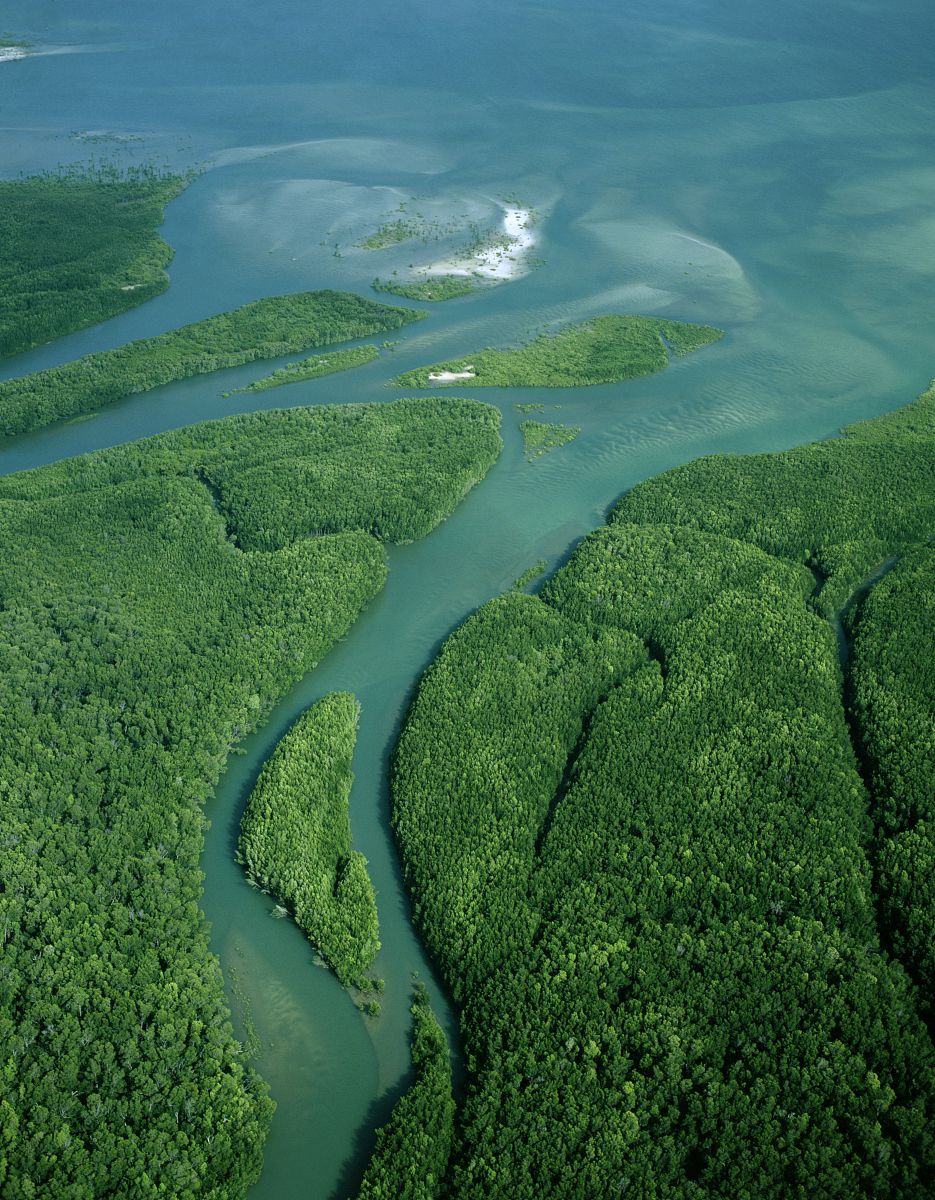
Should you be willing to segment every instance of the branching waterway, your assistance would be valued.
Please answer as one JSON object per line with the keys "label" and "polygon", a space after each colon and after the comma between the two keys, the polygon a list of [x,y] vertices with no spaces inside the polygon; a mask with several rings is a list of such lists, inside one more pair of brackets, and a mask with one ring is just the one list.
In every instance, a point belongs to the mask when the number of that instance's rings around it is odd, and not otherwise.
{"label": "branching waterway", "polygon": [[[391,549],[388,584],[339,645],[282,700],[263,727],[238,746],[206,811],[211,821],[202,862],[205,877],[203,907],[212,926],[212,947],[221,960],[238,1035],[257,1052],[255,1062],[277,1102],[262,1176],[250,1195],[265,1199],[351,1196],[371,1150],[375,1128],[384,1122],[409,1073],[409,993],[414,972],[428,984],[434,1007],[457,1047],[457,1022],[413,929],[389,823],[388,767],[400,723],[422,671],[450,631],[480,604],[509,587],[528,565],[544,557],[552,570],[580,537],[599,523],[606,508],[636,479],[684,456],[672,448],[662,454],[609,454],[601,428],[622,410],[628,389],[663,410],[673,397],[673,378],[666,374],[627,385],[535,395],[548,403],[560,402],[586,430],[578,442],[533,465],[524,458],[512,393],[491,392],[503,413],[504,452],[484,482],[426,540]],[[291,920],[274,918],[275,902],[250,886],[234,857],[242,807],[261,767],[297,714],[334,689],[354,691],[362,705],[350,809],[355,846],[367,856],[377,893],[383,947],[373,970],[386,981],[380,1018],[365,1018],[329,971],[317,964],[312,946]],[[55,457],[71,435],[65,426],[31,439],[35,462]],[[334,400],[335,388],[320,380],[303,393],[306,400]],[[759,448],[767,441],[763,430],[752,430],[744,448]],[[147,402],[142,397],[121,407],[124,421]],[[383,366],[387,376],[404,357],[402,351]],[[214,394],[226,389],[229,372],[215,381]],[[20,460],[27,457],[29,438],[18,443]],[[709,369],[698,355],[699,376]],[[358,383],[356,398],[369,398]],[[713,437],[698,449],[716,447]],[[162,393],[149,397],[157,407]]]}
{"label": "branching waterway", "polygon": [[[408,1079],[409,984],[418,971],[455,1042],[454,1018],[413,931],[389,825],[387,765],[411,693],[442,639],[473,610],[543,557],[551,570],[633,482],[704,453],[772,450],[831,435],[843,424],[909,402],[931,377],[935,258],[931,137],[935,107],[926,37],[927,3],[791,5],[780,24],[766,0],[704,10],[683,0],[626,9],[599,2],[540,6],[451,3],[426,20],[424,6],[380,7],[316,12],[295,0],[165,3],[143,14],[104,0],[81,22],[48,0],[13,0],[3,20],[12,37],[76,50],[4,63],[0,71],[0,148],[5,176],[96,156],[208,168],[168,210],[163,236],[176,250],[170,290],[137,310],[2,364],[0,377],[16,375],[178,326],[265,295],[326,286],[368,293],[371,278],[406,274],[457,251],[457,238],[364,251],[358,245],[399,209],[415,221],[421,202],[433,229],[501,219],[503,197],[536,208],[536,269],[524,278],[437,306],[377,361],[344,374],[262,393],[227,394],[281,365],[264,362],[187,381],[112,406],[89,420],[0,443],[0,470],[8,472],[227,413],[292,405],[393,399],[385,383],[401,372],[609,312],[643,313],[719,325],[728,337],[647,380],[585,389],[471,392],[503,411],[503,457],[449,519],[420,543],[391,549],[389,583],[347,636],[233,755],[208,810],[204,903],[237,1024],[278,1104],[255,1198],[317,1200],[352,1195],[377,1128]],[[374,971],[387,981],[380,1018],[364,1018],[291,921],[273,919],[273,901],[250,888],[233,858],[241,807],[260,767],[294,717],[318,697],[334,689],[354,691],[363,705],[350,810],[355,846],[367,856],[378,899],[383,948]],[[582,426],[578,439],[533,464],[523,458],[516,401],[544,404],[542,419]],[[484,28],[482,53],[439,53],[475,43]],[[92,152],[74,130],[95,130]]]}

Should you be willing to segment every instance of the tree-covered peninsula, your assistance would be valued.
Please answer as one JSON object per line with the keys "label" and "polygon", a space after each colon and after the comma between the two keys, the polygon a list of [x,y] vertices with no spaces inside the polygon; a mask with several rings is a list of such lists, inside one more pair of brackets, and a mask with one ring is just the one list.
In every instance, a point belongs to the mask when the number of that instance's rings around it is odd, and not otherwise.
{"label": "tree-covered peninsula", "polygon": [[426,535],[484,475],[500,453],[499,413],[491,406],[463,399],[409,398],[385,404],[330,405],[240,414],[88,454],[0,479],[0,498],[35,499],[94,491],[146,477],[186,477],[201,482],[212,499],[234,545],[246,550],[277,550],[300,539],[362,528],[383,541],[404,543]]}
{"label": "tree-covered peninsula", "polygon": [[[0,836],[4,867],[0,900],[0,1194],[12,1200],[42,1197],[241,1198],[258,1172],[271,1103],[234,1038],[199,902],[204,800],[214,787],[231,747],[264,718],[278,698],[340,638],[385,580],[387,559],[379,537],[417,538],[445,516],[499,453],[498,414],[483,404],[438,402],[326,407],[227,418],[0,479]],[[258,529],[251,497],[274,485]],[[347,484],[359,474],[368,483],[357,492]]]}
{"label": "tree-covered peninsula", "polygon": [[71,170],[0,182],[0,359],[117,315],[161,293],[170,285],[166,271],[174,251],[158,234],[165,207],[185,187],[186,177],[144,168],[122,172],[112,167],[89,171]]}
{"label": "tree-covered peninsula", "polygon": [[175,381],[250,362],[350,340],[403,327],[425,315],[415,310],[385,305],[348,293],[325,290],[269,297],[150,338],[137,340],[115,349],[90,354],[72,362],[0,383],[0,429],[8,435],[26,433],[63,419],[97,411],[102,406]]}
{"label": "tree-covered peninsula", "polygon": [[365,975],[379,949],[377,906],[364,855],[351,850],[349,799],[353,777],[351,765],[360,707],[353,694],[333,693],[308,709],[284,736],[263,769],[248,800],[242,820],[238,857],[251,879],[283,901],[345,986],[366,987]]}
{"label": "tree-covered peninsula", "polygon": [[935,1176],[935,1058],[930,1027],[933,917],[930,759],[935,659],[929,539],[935,518],[935,389],[904,410],[848,429],[840,439],[777,454],[701,459],[635,487],[536,597],[512,593],[484,606],[452,635],[422,680],[399,744],[393,768],[393,817],[417,921],[461,1008],[469,1080],[442,1195],[458,1198],[593,1197],[912,1198],[930,1194]]}
{"label": "tree-covered peninsula", "polygon": [[508,349],[484,349],[468,355],[404,373],[394,381],[401,388],[429,388],[452,383],[462,386],[533,387],[564,387],[594,385],[632,379],[658,372],[667,366],[671,355],[683,356],[724,337],[723,331],[712,327],[641,316],[606,315],[551,333],[544,334],[525,345]]}
{"label": "tree-covered peninsula", "polygon": [[358,1200],[434,1200],[448,1164],[453,1136],[455,1105],[452,1093],[452,1075],[449,1051],[444,1032],[432,1012],[424,985],[416,988],[413,1004],[412,1059],[415,1076],[413,1083],[397,1102],[386,1125],[377,1132],[376,1146],[358,1195]]}

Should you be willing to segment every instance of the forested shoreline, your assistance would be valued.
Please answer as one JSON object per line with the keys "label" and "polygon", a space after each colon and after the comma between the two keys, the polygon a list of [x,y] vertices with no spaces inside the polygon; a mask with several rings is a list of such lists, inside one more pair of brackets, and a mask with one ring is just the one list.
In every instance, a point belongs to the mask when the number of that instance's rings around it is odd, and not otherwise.
{"label": "forested shoreline", "polygon": [[315,356],[292,363],[229,394],[261,392],[294,383],[319,378],[369,363],[379,358],[379,351],[375,346],[369,344],[335,351],[325,356]]}
{"label": "forested shoreline", "polygon": [[185,326],[113,349],[90,354],[74,361],[0,383],[0,427],[8,436],[29,432],[60,420],[93,412],[107,404],[176,381],[246,363],[398,329],[425,315],[415,310],[380,304],[343,291],[319,290],[264,298]]}
{"label": "forested shoreline", "polygon": [[122,170],[110,165],[91,169],[69,169],[0,183],[0,360],[107,319],[153,298],[170,286],[166,269],[173,258],[173,250],[156,232],[163,220],[165,207],[184,189],[190,177],[145,167]]}
{"label": "forested shoreline", "polygon": [[417,301],[440,302],[469,295],[483,287],[473,276],[432,276],[423,280],[409,280],[403,281],[375,278],[372,283],[373,291],[387,293]]}
{"label": "forested shoreline", "polygon": [[[507,595],[484,606],[451,636],[422,680],[398,745],[393,768],[393,818],[417,923],[460,1005],[469,1079],[446,1181],[428,1194],[455,1197],[595,1196],[918,1197],[935,1186],[935,1057],[930,1030],[932,892],[929,884],[933,641],[928,540],[935,512],[935,388],[904,410],[850,428],[838,439],[776,454],[700,459],[636,486],[537,596]],[[853,592],[892,556],[900,561],[849,615],[856,645],[842,676],[834,620]]]}
{"label": "forested shoreline", "polygon": [[[217,782],[231,747],[262,721],[278,698],[340,638],[386,580],[386,550],[370,529],[404,540],[422,535],[447,515],[498,456],[498,412],[468,400],[273,411],[214,421],[0,479],[0,595],[3,762],[0,843],[4,846],[3,959],[0,969],[0,1056],[5,1084],[0,1101],[0,1191],[11,1200],[48,1196],[241,1197],[258,1174],[272,1105],[234,1038],[200,903],[204,802]],[[347,503],[335,480],[369,474],[372,482]],[[309,460],[330,464],[319,487],[309,475]],[[251,497],[264,493],[260,528]]]}
{"label": "forested shoreline", "polygon": [[10,0],[0,27],[0,1200],[935,1200],[935,0],[804,0],[362,5]]}
{"label": "forested shoreline", "polygon": [[[396,386],[407,388],[430,388],[446,382],[460,386],[537,387],[577,387],[624,381],[656,373],[667,366],[671,355],[680,358],[724,337],[721,329],[659,318],[613,314],[595,317],[583,323],[541,335],[525,345],[506,349],[484,349],[467,355],[406,372],[395,379]],[[437,377],[446,375],[456,376],[450,379]]]}
{"label": "forested shoreline", "polygon": [[413,1021],[411,1057],[416,1078],[396,1103],[387,1124],[377,1131],[376,1145],[358,1194],[358,1200],[432,1200],[443,1179],[450,1155],[454,1128],[455,1104],[452,1092],[452,1071],[447,1040],[431,1009],[424,985],[417,985],[411,1009]]}
{"label": "forested shoreline", "polygon": [[371,985],[366,975],[380,947],[376,899],[364,856],[351,849],[349,798],[353,777],[351,765],[360,707],[354,696],[346,693],[332,693],[306,711],[280,741],[259,776],[242,817],[238,857],[251,880],[286,903],[298,923],[345,986],[366,989]]}

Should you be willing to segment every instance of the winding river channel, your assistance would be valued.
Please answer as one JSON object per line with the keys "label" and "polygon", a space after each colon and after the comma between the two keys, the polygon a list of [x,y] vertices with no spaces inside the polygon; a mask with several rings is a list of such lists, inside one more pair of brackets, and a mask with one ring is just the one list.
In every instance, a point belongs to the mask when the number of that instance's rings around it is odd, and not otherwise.
{"label": "winding river channel", "polygon": [[[170,291],[140,309],[2,365],[3,378],[148,335],[267,294],[322,286],[369,293],[370,279],[439,259],[472,224],[492,218],[507,195],[536,210],[537,261],[528,276],[435,308],[375,362],[348,373],[267,393],[223,397],[270,368],[258,364],[179,384],[112,406],[92,419],[0,444],[0,470],[8,472],[245,408],[393,399],[397,372],[604,312],[650,312],[723,326],[726,339],[644,381],[582,390],[468,393],[501,408],[504,449],[498,464],[447,521],[421,542],[391,549],[388,585],[346,637],[233,755],[208,810],[204,903],[238,1031],[258,1044],[257,1064],[278,1103],[256,1199],[319,1200],[352,1195],[380,1125],[408,1079],[409,985],[418,972],[457,1046],[456,1021],[412,927],[389,824],[387,764],[420,673],[453,628],[542,557],[551,571],[634,482],[703,453],[766,451],[834,435],[842,424],[909,402],[935,372],[935,251],[933,137],[935,114],[924,2],[784,4],[781,24],[767,0],[719,5],[717,16],[689,0],[624,6],[559,0],[550,6],[457,1],[440,11],[406,0],[389,10],[370,1],[314,17],[300,0],[166,2],[142,16],[115,0],[100,0],[66,16],[52,0],[16,0],[5,6],[4,26],[34,43],[35,55],[0,64],[0,160],[5,176],[91,159],[204,168],[168,211],[163,234],[176,250]],[[334,689],[354,691],[363,705],[350,810],[355,844],[367,857],[378,897],[383,948],[374,970],[387,981],[381,1017],[364,1019],[291,921],[271,918],[272,901],[249,887],[232,857],[241,809],[258,771],[287,726],[314,700]],[[578,440],[531,464],[523,457],[516,402],[544,404],[543,418],[581,426]],[[377,252],[357,245],[395,210],[418,223],[417,237]]]}

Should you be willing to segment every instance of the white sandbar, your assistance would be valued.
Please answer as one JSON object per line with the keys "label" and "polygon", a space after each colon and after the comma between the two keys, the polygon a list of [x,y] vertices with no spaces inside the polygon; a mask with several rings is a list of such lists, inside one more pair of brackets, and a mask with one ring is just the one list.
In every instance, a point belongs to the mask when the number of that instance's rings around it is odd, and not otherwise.
{"label": "white sandbar", "polygon": [[447,371],[429,373],[428,378],[430,382],[438,382],[443,383],[454,382],[476,378],[476,374],[474,370],[473,366],[469,366],[464,370],[459,372]]}
{"label": "white sandbar", "polygon": [[419,272],[430,276],[437,275],[476,276],[488,279],[509,280],[528,271],[527,257],[536,240],[531,230],[533,222],[530,209],[517,207],[506,208],[502,226],[502,236],[489,246],[475,253],[455,257],[449,261],[434,263]]}

